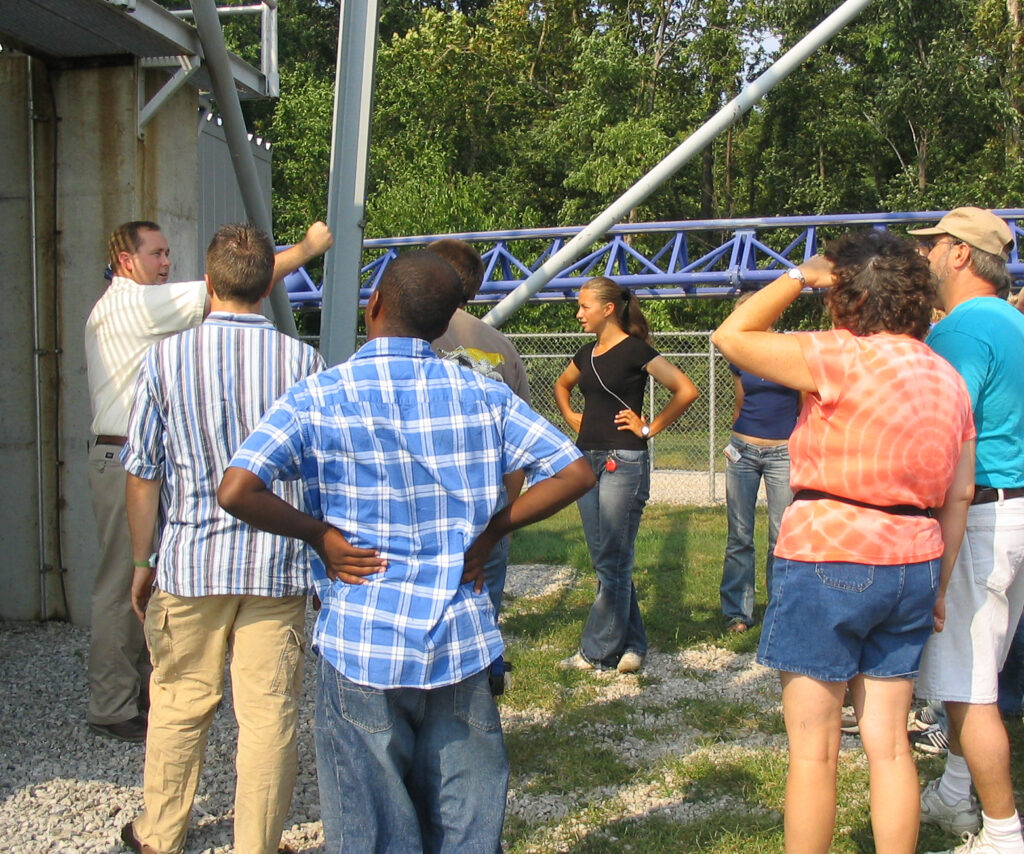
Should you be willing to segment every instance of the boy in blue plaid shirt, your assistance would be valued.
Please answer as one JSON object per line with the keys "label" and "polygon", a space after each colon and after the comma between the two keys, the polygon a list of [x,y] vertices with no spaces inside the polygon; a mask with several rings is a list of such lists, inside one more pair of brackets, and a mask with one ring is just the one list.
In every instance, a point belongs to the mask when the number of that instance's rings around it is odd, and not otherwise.
{"label": "boy in blue plaid shirt", "polygon": [[[313,578],[322,606],[313,635],[319,657],[316,737],[321,804],[328,852],[498,852],[509,770],[498,713],[489,689],[488,666],[504,649],[481,573],[493,545],[508,532],[554,513],[590,488],[594,479],[573,443],[513,394],[508,387],[435,355],[428,344],[442,333],[462,298],[459,277],[447,262],[433,254],[416,251],[391,262],[366,309],[368,341],[349,361],[293,387],[275,404],[232,459],[218,494],[224,508],[261,529],[302,539],[314,547]],[[531,488],[499,511],[503,474],[525,469]],[[300,512],[274,495],[270,488],[275,481],[298,479],[307,512]]]}

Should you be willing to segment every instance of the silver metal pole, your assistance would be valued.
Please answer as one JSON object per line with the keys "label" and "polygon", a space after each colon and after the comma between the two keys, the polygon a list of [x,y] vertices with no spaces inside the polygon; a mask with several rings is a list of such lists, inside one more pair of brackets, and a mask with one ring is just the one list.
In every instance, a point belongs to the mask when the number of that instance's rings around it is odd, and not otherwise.
{"label": "silver metal pole", "polygon": [[759,77],[667,156],[514,290],[486,314],[483,321],[498,328],[551,279],[574,261],[612,226],[622,219],[679,169],[737,120],[816,50],[870,4],[871,0],[847,0]]}
{"label": "silver metal pole", "polygon": [[335,237],[334,248],[326,257],[321,318],[320,350],[328,364],[337,364],[354,352],[358,311],[363,232],[365,221],[365,199],[377,35],[378,0],[341,0],[331,155],[328,194],[327,223]]}
{"label": "silver metal pole", "polygon": [[[190,0],[196,26],[210,74],[214,94],[221,117],[235,173],[247,215],[252,223],[270,236],[273,232],[270,210],[263,205],[254,157],[251,150],[238,96],[230,66],[215,3],[211,0]],[[297,337],[297,331],[284,283],[280,281],[272,289],[269,299],[270,315],[280,332]]]}

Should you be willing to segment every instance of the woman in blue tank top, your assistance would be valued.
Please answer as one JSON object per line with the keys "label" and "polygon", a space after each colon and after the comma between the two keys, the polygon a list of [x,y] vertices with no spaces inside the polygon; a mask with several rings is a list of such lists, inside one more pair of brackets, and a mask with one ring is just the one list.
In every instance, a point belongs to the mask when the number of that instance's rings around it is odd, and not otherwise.
{"label": "woman in blue tank top", "polygon": [[[727,458],[726,475],[726,497],[728,532],[720,591],[721,609],[727,621],[727,632],[744,632],[754,623],[755,571],[754,531],[757,496],[763,478],[768,508],[768,542],[765,569],[765,589],[770,592],[773,555],[783,512],[790,502],[788,438],[795,425],[800,405],[800,392],[744,371],[730,364],[735,390],[734,420],[731,439],[724,451]],[[738,308],[752,294],[746,294],[735,303]]]}

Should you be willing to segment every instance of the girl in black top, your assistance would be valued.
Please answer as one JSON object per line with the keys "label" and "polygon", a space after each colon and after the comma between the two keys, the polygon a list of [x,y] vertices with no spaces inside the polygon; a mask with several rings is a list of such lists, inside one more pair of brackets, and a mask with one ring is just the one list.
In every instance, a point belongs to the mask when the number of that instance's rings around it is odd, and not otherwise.
{"label": "girl in black top", "polygon": [[[634,672],[642,666],[648,643],[632,580],[634,543],[643,509],[649,494],[650,476],[647,440],[675,421],[699,395],[692,382],[647,343],[648,327],[635,295],[605,276],[588,280],[579,293],[577,317],[584,331],[595,334],[596,341],[581,348],[555,384],[554,395],[564,420],[579,434],[578,443],[598,479],[597,485],[577,502],[589,550],[598,580],[597,595],[583,631],[580,651],[562,662],[561,667],[575,669],[616,669],[620,672]],[[640,413],[648,375],[672,391],[672,397],[649,425]],[[570,391],[579,384],[585,404],[582,414],[570,408]]]}

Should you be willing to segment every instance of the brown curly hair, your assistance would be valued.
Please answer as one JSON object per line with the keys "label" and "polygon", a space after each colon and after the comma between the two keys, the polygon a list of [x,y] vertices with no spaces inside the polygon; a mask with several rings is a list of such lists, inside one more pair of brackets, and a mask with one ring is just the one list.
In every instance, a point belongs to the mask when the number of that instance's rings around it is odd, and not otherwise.
{"label": "brown curly hair", "polygon": [[936,299],[936,284],[927,259],[918,252],[915,244],[885,231],[873,229],[849,233],[828,245],[824,254],[834,265],[836,284],[827,292],[826,304],[832,315],[835,327],[846,329],[859,337],[882,332],[907,335],[923,340],[929,331],[931,311]]}

